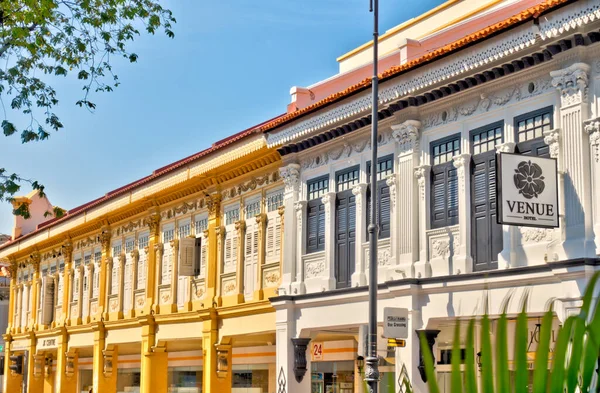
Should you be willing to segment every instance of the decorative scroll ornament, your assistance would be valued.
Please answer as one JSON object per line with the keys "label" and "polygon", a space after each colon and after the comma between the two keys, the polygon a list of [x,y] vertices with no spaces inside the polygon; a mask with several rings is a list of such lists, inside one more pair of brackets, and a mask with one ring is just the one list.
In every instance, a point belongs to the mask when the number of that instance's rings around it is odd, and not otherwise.
{"label": "decorative scroll ornament", "polygon": [[94,245],[99,241],[99,237],[88,237],[88,238],[80,240],[75,244],[75,248],[77,249],[81,249],[89,247]]}
{"label": "decorative scroll ornament", "polygon": [[294,352],[294,367],[293,367],[295,378],[298,383],[301,383],[307,371],[307,362],[306,353],[310,338],[291,338],[293,346]]}
{"label": "decorative scroll ornament", "polygon": [[366,191],[367,185],[365,184],[356,184],[352,189],[352,194],[356,196],[355,197],[356,210],[360,212],[361,210],[362,212],[362,206],[364,191]]}
{"label": "decorative scroll ornament", "polygon": [[[376,356],[374,357],[369,356],[365,360],[365,381],[370,382],[375,381],[379,381],[380,375],[378,368],[378,364],[379,360]],[[376,393],[375,391],[371,393]]]}
{"label": "decorative scroll ornament", "polygon": [[563,107],[582,103],[587,101],[588,91],[588,74],[590,70],[590,66],[584,63],[576,63],[564,69],[550,72],[552,78],[552,85],[558,89],[561,93],[561,103]]}
{"label": "decorative scroll ornament", "polygon": [[204,202],[201,198],[200,200],[196,200],[189,202],[184,202],[180,205],[164,211],[161,214],[162,218],[169,219],[182,214],[187,214],[188,212],[192,212],[198,209],[203,207]]}
{"label": "decorative scroll ornament", "polygon": [[551,158],[558,158],[560,150],[560,129],[555,129],[548,131],[544,132],[544,142],[549,146],[550,154]]}
{"label": "decorative scroll ornament", "polygon": [[392,135],[395,140],[400,146],[401,152],[406,152],[413,151],[418,149],[419,134],[419,130],[421,126],[421,122],[416,120],[408,120],[403,123],[398,125],[392,125],[391,127],[393,131]]}
{"label": "decorative scroll ornament", "polygon": [[600,161],[600,117],[595,119],[587,121],[584,127],[585,131],[589,134],[589,138],[593,157],[597,163]]}
{"label": "decorative scroll ornament", "polygon": [[470,154],[461,154],[453,157],[453,165],[457,170],[458,174],[458,178],[462,193],[464,192],[465,186],[465,169],[469,162],[470,158]]}
{"label": "decorative scroll ornament", "polygon": [[65,262],[68,263],[71,261],[73,250],[73,245],[70,239],[69,239],[63,244],[62,248],[62,252],[65,257]]}
{"label": "decorative scroll ornament", "polygon": [[392,208],[395,208],[396,202],[396,189],[397,179],[395,174],[391,174],[386,177],[386,184],[389,188],[390,197],[391,201]]}
{"label": "decorative scroll ornament", "polygon": [[512,142],[506,142],[498,145],[496,145],[496,149],[497,153],[513,153],[515,149],[516,143]]}
{"label": "decorative scroll ornament", "polygon": [[257,187],[267,185],[276,182],[281,178],[279,172],[272,172],[263,176],[255,177],[248,181],[231,188],[227,190],[222,193],[223,200],[235,197],[243,194],[249,191],[255,190]]}
{"label": "decorative scroll ornament", "polygon": [[139,220],[133,221],[121,226],[122,227],[117,228],[116,233],[117,237],[118,236],[122,234],[134,231],[134,230],[143,226],[143,222],[140,218]]}
{"label": "decorative scroll ornament", "polygon": [[427,177],[429,173],[430,166],[428,165],[423,165],[416,168],[415,169],[415,177],[417,180],[419,188],[419,192],[421,200],[425,200],[425,188]]}
{"label": "decorative scroll ornament", "polygon": [[298,190],[300,182],[300,165],[292,163],[284,167],[279,169],[281,178],[282,178],[285,186],[285,192],[292,192]]}
{"label": "decorative scroll ornament", "polygon": [[331,192],[324,195],[321,199],[321,200],[324,205],[326,215],[327,214],[330,212],[330,201],[332,201],[335,196],[335,193]]}
{"label": "decorative scroll ornament", "polygon": [[221,199],[222,201],[222,197],[219,193],[214,195],[206,196],[204,199],[204,205],[207,207],[209,215],[213,215],[217,213],[220,209]]}

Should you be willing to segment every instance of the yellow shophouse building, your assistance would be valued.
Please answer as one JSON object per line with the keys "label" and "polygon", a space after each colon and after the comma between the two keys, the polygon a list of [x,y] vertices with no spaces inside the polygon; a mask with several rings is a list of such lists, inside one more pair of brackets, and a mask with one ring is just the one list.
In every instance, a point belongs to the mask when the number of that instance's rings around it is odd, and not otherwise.
{"label": "yellow shophouse building", "polygon": [[[6,335],[4,392],[50,393],[181,392],[228,392],[275,391],[275,315],[268,299],[275,294],[280,281],[283,221],[283,187],[278,170],[280,158],[276,151],[267,147],[263,134],[255,127],[214,144],[209,149],[155,171],[150,175],[69,212],[62,218],[41,222],[29,233],[18,234],[23,231],[17,218],[13,240],[0,247],[0,259],[9,264],[11,272],[9,326]],[[17,201],[30,203],[34,222],[36,205],[50,203],[34,193]],[[10,365],[22,360],[22,374],[9,371]]]}

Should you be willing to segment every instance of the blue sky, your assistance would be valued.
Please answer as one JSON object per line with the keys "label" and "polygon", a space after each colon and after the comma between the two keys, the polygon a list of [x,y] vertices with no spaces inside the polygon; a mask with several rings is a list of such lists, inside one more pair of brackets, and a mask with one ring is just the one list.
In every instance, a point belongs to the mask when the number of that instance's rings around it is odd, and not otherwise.
{"label": "blue sky", "polygon": [[[307,86],[337,73],[337,57],[369,40],[372,36],[372,16],[368,11],[368,0],[231,0],[227,1],[170,0],[163,3],[173,11],[178,23],[174,26],[175,38],[169,39],[162,35],[139,37],[129,48],[140,56],[137,64],[118,61],[113,65],[122,85],[113,92],[96,95],[92,99],[98,106],[93,114],[74,105],[81,96],[81,86],[75,78],[58,78],[54,84],[61,101],[56,111],[66,127],[45,142],[22,145],[18,136],[0,137],[0,167],[43,182],[51,202],[66,209],[71,209],[150,173],[155,169],[206,148],[213,142],[284,112],[290,100],[289,89],[294,85]],[[440,0],[380,0],[380,33],[443,2]],[[12,226],[11,206],[3,202],[0,206],[0,233],[10,233]],[[18,113],[8,113],[13,120],[18,120]]]}

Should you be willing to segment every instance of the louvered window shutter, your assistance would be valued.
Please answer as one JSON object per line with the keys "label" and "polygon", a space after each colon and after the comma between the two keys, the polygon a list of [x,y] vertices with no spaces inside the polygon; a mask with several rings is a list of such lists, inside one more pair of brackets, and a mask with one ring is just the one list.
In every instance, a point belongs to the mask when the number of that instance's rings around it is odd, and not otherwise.
{"label": "louvered window shutter", "polygon": [[235,270],[235,268],[238,258],[238,239],[236,235],[235,237],[233,237],[231,245],[232,246],[232,250],[231,253],[232,259],[231,263],[233,264]]}
{"label": "louvered window shutter", "polygon": [[205,274],[205,269],[207,261],[207,248],[206,241],[202,243],[201,250],[201,259],[200,274],[203,275]]}
{"label": "louvered window shutter", "polygon": [[379,220],[379,238],[388,238],[390,235],[390,222],[391,216],[390,211],[391,207],[390,190],[388,186],[385,181],[380,181],[378,184],[378,195],[379,203],[378,208]]}

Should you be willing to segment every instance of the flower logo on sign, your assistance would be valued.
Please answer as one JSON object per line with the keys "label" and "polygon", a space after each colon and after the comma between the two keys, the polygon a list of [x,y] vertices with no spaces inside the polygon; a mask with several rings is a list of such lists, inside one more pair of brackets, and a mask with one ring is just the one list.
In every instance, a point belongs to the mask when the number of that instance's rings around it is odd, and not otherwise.
{"label": "flower logo on sign", "polygon": [[540,166],[530,161],[521,161],[515,170],[514,181],[516,187],[523,196],[528,199],[537,198],[545,189],[544,177],[542,175],[542,170]]}

